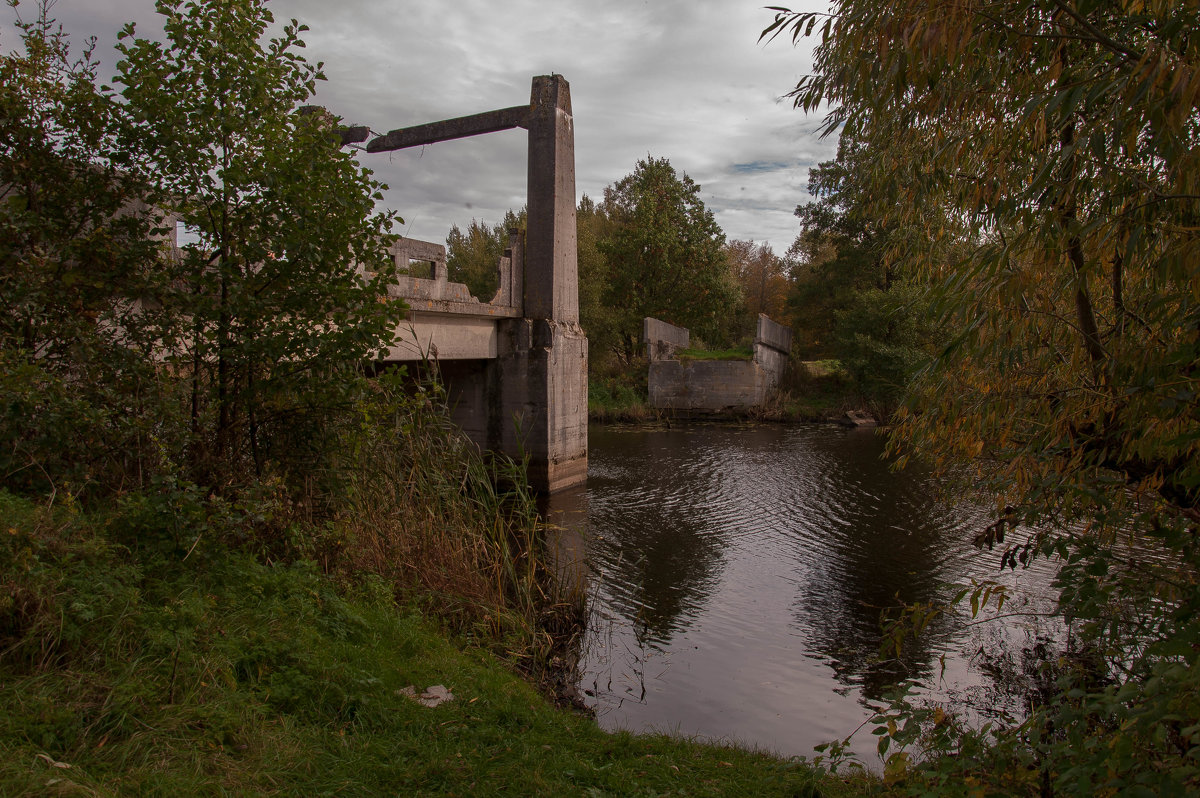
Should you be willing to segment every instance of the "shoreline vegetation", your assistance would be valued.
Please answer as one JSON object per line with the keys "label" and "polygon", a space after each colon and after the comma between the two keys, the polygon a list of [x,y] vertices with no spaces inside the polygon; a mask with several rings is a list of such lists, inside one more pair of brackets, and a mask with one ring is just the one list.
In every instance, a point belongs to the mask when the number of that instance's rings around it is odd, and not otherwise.
{"label": "shoreline vegetation", "polygon": [[[259,497],[229,504],[186,492],[129,494],[113,505],[86,509],[66,490],[40,501],[0,491],[0,718],[0,794],[8,795],[377,794],[856,795],[876,789],[869,776],[846,782],[799,761],[739,747],[670,737],[605,732],[584,712],[550,700],[552,671],[570,656],[578,597],[555,597],[547,590],[531,497],[509,473],[510,495],[493,492],[502,476],[467,447],[454,458],[430,455],[461,441],[443,423],[446,414],[436,405],[421,405],[409,418],[408,457],[376,482],[406,485],[390,505],[368,485],[357,486],[361,499],[345,517],[311,523],[280,501]],[[438,684],[454,697],[440,707],[424,707],[410,697]],[[522,554],[495,544],[531,532]]]}
{"label": "shoreline vegetation", "polygon": [[[848,412],[865,413],[883,424],[890,415],[892,409],[886,404],[863,396],[837,360],[792,361],[776,392],[763,407],[720,413],[679,413],[652,408],[649,404],[645,362],[636,360],[627,367],[611,367],[598,370],[589,377],[589,420],[597,423],[668,424],[677,421],[754,421],[784,423],[842,423]],[[715,353],[715,359],[739,359],[743,354],[736,350]],[[709,352],[689,349],[688,356],[694,359],[708,359]]]}
{"label": "shoreline vegetation", "polygon": [[[309,559],[265,559],[238,548],[201,539],[188,557],[154,559],[131,536],[129,513],[89,513],[63,497],[51,505],[0,493],[3,515],[0,632],[4,655],[0,675],[0,794],[16,795],[377,794],[475,795],[506,794],[723,795],[834,795],[841,782],[823,781],[803,764],[743,749],[652,735],[604,732],[588,717],[553,707],[481,631],[447,629],[444,597],[416,591],[397,598],[394,585],[377,573],[331,576]],[[438,707],[424,707],[404,693],[410,686],[418,692],[442,684],[454,697]],[[234,531],[215,521],[199,531],[209,540]],[[144,519],[137,536],[151,534],[154,526]]]}

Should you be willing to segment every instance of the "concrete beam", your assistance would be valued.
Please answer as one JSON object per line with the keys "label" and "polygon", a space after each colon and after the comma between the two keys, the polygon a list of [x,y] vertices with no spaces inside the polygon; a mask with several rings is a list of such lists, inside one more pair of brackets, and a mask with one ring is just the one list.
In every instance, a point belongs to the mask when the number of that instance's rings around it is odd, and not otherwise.
{"label": "concrete beam", "polygon": [[498,356],[498,335],[495,320],[490,318],[434,315],[410,312],[410,319],[397,330],[399,334],[396,342],[389,350],[385,359],[389,362],[421,361],[426,359],[447,360],[474,360],[493,359]]}
{"label": "concrete beam", "polygon": [[776,323],[764,314],[759,313],[754,344],[768,346],[785,355],[790,354],[792,341],[792,328]]}
{"label": "concrete beam", "polygon": [[515,106],[509,108],[394,130],[369,142],[366,149],[372,153],[397,150],[516,128],[529,128],[530,106]]}

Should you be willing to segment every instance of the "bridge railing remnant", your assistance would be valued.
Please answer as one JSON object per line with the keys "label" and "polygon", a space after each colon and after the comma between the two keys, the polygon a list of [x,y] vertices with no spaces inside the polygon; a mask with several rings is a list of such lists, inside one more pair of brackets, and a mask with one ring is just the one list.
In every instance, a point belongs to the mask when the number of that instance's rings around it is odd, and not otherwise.
{"label": "bridge railing remnant", "polygon": [[[398,274],[397,282],[389,288],[389,294],[405,300],[414,311],[451,313],[463,315],[482,315],[492,317],[520,317],[522,313],[523,236],[517,229],[509,232],[509,246],[498,263],[499,286],[495,295],[486,300],[472,296],[466,285],[449,281],[448,277],[446,248],[442,245],[410,238],[399,238],[390,249]],[[429,277],[419,276],[414,264],[429,264],[418,271],[429,273]]]}

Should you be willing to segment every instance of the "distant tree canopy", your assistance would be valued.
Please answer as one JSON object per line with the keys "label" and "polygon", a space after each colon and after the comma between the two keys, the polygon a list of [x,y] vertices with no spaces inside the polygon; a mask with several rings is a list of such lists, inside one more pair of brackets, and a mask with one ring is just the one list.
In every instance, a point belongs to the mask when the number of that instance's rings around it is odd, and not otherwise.
{"label": "distant tree canopy", "polygon": [[809,192],[817,200],[797,207],[795,213],[801,222],[801,231],[788,252],[792,280],[788,300],[794,334],[794,348],[802,358],[838,358],[866,402],[885,412],[894,408],[917,370],[928,363],[944,336],[930,317],[928,302],[910,277],[898,269],[896,259],[908,232],[900,225],[888,223],[872,211],[867,185],[857,176],[871,155],[864,144],[845,135],[840,139],[837,158],[810,169]]}
{"label": "distant tree canopy", "polygon": [[523,207],[519,212],[507,211],[503,220],[496,225],[490,226],[486,223],[473,219],[464,233],[457,225],[452,226],[447,238],[447,268],[449,281],[466,284],[472,295],[485,302],[490,300],[499,288],[499,261],[508,247],[510,230],[525,230],[527,225],[527,211]]}
{"label": "distant tree canopy", "polygon": [[[949,4],[924,0],[840,0],[829,15],[782,11],[765,34],[820,35],[812,72],[792,93],[799,108],[833,107],[824,126],[864,146],[856,170],[871,217],[903,232],[888,245],[889,263],[928,287],[951,340],[914,386],[911,403],[892,439],[896,448],[969,475],[996,494],[999,519],[980,539],[1003,544],[1006,564],[1040,555],[1060,557],[1063,612],[1078,620],[1072,649],[1060,661],[1061,692],[1002,737],[996,758],[1016,792],[1184,794],[1198,789],[1192,753],[1200,743],[1200,589],[1200,400],[1200,18],[1197,3],[1063,0]],[[1154,563],[1112,545],[1113,535],[1155,541],[1164,558]],[[937,761],[946,769],[996,768],[974,756]],[[1003,530],[1023,523],[1035,532],[1005,544]],[[961,772],[944,783],[961,785]]]}
{"label": "distant tree canopy", "polygon": [[[336,144],[323,118],[298,111],[322,75],[299,55],[301,25],[284,25],[279,38],[263,41],[272,17],[261,0],[159,1],[165,39],[139,38],[131,25],[120,34],[117,94],[97,85],[94,62],[71,58],[66,40],[46,16],[21,25],[23,48],[3,55],[0,88],[0,240],[4,244],[0,297],[8,312],[0,322],[3,472],[53,483],[66,478],[117,487],[169,473],[218,489],[269,470],[312,469],[361,386],[361,364],[386,346],[404,309],[384,300],[391,269],[385,252],[392,215],[374,213],[381,187]],[[166,245],[178,218],[196,233],[197,240],[176,252]],[[374,278],[360,276],[359,264],[371,267]]]}
{"label": "distant tree canopy", "polygon": [[686,175],[679,175],[666,158],[640,160],[633,172],[605,189],[603,208],[605,220],[603,233],[596,245],[605,262],[604,303],[612,319],[615,349],[625,360],[635,355],[641,344],[642,318],[651,315],[690,329],[696,337],[710,343],[728,343],[736,332],[736,310],[742,294],[732,274],[724,248],[725,236],[699,196],[699,186]]}
{"label": "distant tree canopy", "polygon": [[594,353],[589,362],[589,366],[597,360],[596,355],[616,350],[619,337],[618,319],[607,304],[608,298],[609,272],[608,261],[600,249],[600,243],[609,235],[611,224],[603,204],[597,204],[586,194],[581,197],[577,211],[577,235],[580,323],[588,335],[590,351]]}
{"label": "distant tree canopy", "polygon": [[758,314],[765,314],[777,321],[783,322],[789,285],[790,263],[776,255],[769,244],[743,240],[733,240],[726,244],[725,250],[733,275],[742,291],[744,312],[747,319],[740,325],[746,330],[753,330]]}

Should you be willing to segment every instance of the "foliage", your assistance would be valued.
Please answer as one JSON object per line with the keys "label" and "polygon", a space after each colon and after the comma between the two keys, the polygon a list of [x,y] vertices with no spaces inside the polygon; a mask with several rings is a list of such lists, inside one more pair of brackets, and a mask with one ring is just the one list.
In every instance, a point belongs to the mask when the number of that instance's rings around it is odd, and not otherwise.
{"label": "foliage", "polygon": [[598,204],[585,194],[581,197],[577,210],[577,251],[580,323],[589,338],[589,369],[593,371],[606,356],[618,349],[619,333],[617,316],[606,303],[609,295],[609,263],[599,247],[611,232],[612,226],[604,205]]}
{"label": "foliage", "polygon": [[465,232],[453,225],[447,238],[447,268],[449,281],[467,284],[472,295],[486,302],[494,297],[499,287],[499,277],[498,264],[508,246],[510,230],[524,230],[527,225],[527,211],[523,207],[520,212],[507,211],[503,220],[494,226],[473,219]]}
{"label": "foliage", "polygon": [[[10,485],[45,490],[65,482],[117,491],[178,473],[214,489],[278,467],[295,470],[321,459],[330,420],[351,407],[364,384],[358,367],[389,341],[402,307],[381,301],[389,269],[383,251],[391,216],[373,213],[380,187],[338,147],[325,119],[297,109],[322,75],[295,53],[301,28],[285,25],[282,38],[260,43],[271,17],[260,0],[215,3],[161,2],[166,43],[135,38],[132,26],[122,33],[119,96],[98,84],[90,52],[73,61],[65,37],[42,10],[36,23],[20,23],[24,50],[4,56],[1,177],[4,268],[0,291],[9,313],[2,324],[3,468]],[[176,219],[195,230],[199,241],[174,250]],[[371,279],[360,276],[359,265],[373,267]]]}
{"label": "foliage", "polygon": [[[1040,555],[1060,558],[1061,609],[1096,658],[1083,662],[1065,654],[1054,703],[1036,707],[1025,722],[998,732],[995,744],[1012,757],[1032,750],[1040,791],[1182,793],[1198,787],[1193,755],[1200,743],[1196,535],[1200,532],[1200,416],[1196,365],[1200,360],[1200,189],[1200,41],[1196,3],[1084,2],[1053,0],[948,5],[915,0],[887,4],[842,0],[832,16],[781,11],[765,35],[789,31],[795,39],[821,30],[813,72],[793,92],[799,108],[834,105],[825,126],[865,143],[869,155],[860,173],[875,213],[910,232],[897,264],[939,287],[940,321],[957,336],[919,381],[894,443],[943,467],[965,461],[975,482],[997,495],[998,528],[1035,529],[1028,540],[1009,541],[1006,564]],[[930,256],[957,234],[947,220],[965,225],[976,245],[957,262]],[[946,756],[929,767],[967,771],[972,762]]]}
{"label": "foliage", "polygon": [[789,249],[786,257],[795,264],[791,270],[792,288],[789,298],[797,352],[804,356],[830,355],[837,350],[837,340],[832,334],[835,314],[850,307],[861,293],[871,290],[888,290],[894,274],[884,257],[888,229],[870,214],[863,182],[857,176],[865,155],[862,143],[842,135],[836,159],[822,163],[810,170],[808,191],[817,200],[797,207],[794,214],[801,220],[801,231]]}
{"label": "foliage", "polygon": [[775,254],[768,243],[756,244],[752,241],[735,240],[727,243],[725,249],[734,276],[742,290],[746,319],[740,323],[745,329],[753,329],[759,314],[764,314],[777,321],[782,321],[788,289],[789,263]]}
{"label": "foliage", "polygon": [[157,445],[171,448],[173,408],[170,386],[157,378],[153,358],[159,345],[176,337],[179,324],[163,307],[175,273],[158,237],[165,222],[140,202],[148,188],[138,172],[124,168],[121,149],[122,120],[110,97],[95,86],[96,64],[89,50],[76,59],[44,8],[35,21],[18,23],[22,46],[0,56],[0,305],[0,472],[11,486],[45,492],[64,480],[79,487],[95,481],[118,486],[137,482],[158,463]]}
{"label": "foliage", "polygon": [[182,277],[176,286],[180,314],[186,317],[190,332],[164,353],[174,372],[190,381],[191,466],[195,478],[213,485],[247,472],[261,475],[269,462],[308,467],[321,446],[322,428],[331,415],[349,408],[362,384],[357,366],[385,348],[402,313],[399,303],[382,301],[392,271],[385,251],[393,215],[374,213],[381,187],[340,146],[323,116],[299,111],[323,75],[297,53],[304,28],[292,20],[278,38],[262,41],[272,17],[262,0],[232,0],[206,3],[159,0],[166,42],[136,37],[132,24],[121,32],[119,74],[121,110],[131,124],[124,151],[137,171],[153,178],[157,199],[197,232],[198,242],[182,246]]}
{"label": "foliage", "polygon": [[700,187],[686,175],[679,176],[666,158],[640,160],[632,173],[606,188],[603,204],[609,227],[597,246],[607,262],[605,305],[611,315],[616,333],[618,350],[627,362],[640,347],[644,316],[653,316],[690,329],[694,335],[710,343],[725,343],[733,334],[731,309],[736,307],[741,297],[723,249],[725,237],[698,195]]}
{"label": "foliage", "polygon": [[[895,250],[902,245],[908,231],[871,210],[867,185],[859,176],[872,154],[862,142],[845,135],[840,139],[837,158],[810,169],[809,191],[817,201],[795,208],[803,228],[787,254],[793,262],[790,301],[798,351],[803,355],[833,355],[842,361],[862,400],[875,406],[881,418],[889,416],[913,375],[931,359],[943,336],[928,317],[928,301],[919,282],[896,275]],[[947,236],[945,244],[958,244]]]}
{"label": "foliage", "polygon": [[751,347],[736,347],[728,349],[717,350],[694,348],[676,349],[675,356],[679,361],[700,360],[735,360],[748,361],[753,358],[753,351]]}
{"label": "foliage", "polygon": [[859,292],[848,306],[835,312],[833,336],[841,365],[865,401],[879,406],[879,417],[886,418],[903,397],[913,376],[929,363],[936,343],[943,338],[940,330],[930,317],[923,287],[907,281],[897,281],[889,289],[871,288]]}
{"label": "foliage", "polygon": [[634,422],[646,421],[656,417],[655,411],[649,407],[644,384],[640,392],[637,384],[630,384],[635,380],[623,379],[616,375],[604,375],[589,379],[588,407],[590,420],[605,422],[628,421]]}

